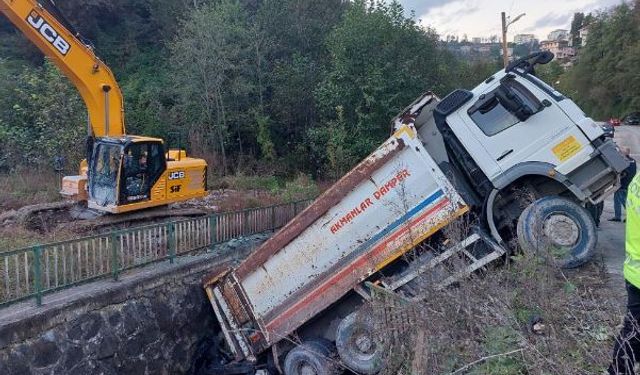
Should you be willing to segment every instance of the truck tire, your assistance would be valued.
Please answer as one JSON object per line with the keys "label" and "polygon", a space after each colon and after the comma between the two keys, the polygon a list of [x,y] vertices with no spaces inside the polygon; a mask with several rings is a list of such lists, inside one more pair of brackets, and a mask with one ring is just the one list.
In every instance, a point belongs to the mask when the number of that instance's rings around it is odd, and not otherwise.
{"label": "truck tire", "polygon": [[285,358],[283,369],[285,375],[334,375],[338,373],[339,367],[333,357],[333,353],[330,347],[330,343],[318,340],[311,340],[302,344],[289,351]]}
{"label": "truck tire", "polygon": [[536,200],[522,212],[518,221],[517,230],[518,241],[523,251],[534,253],[551,255],[556,265],[562,268],[576,268],[588,262],[595,253],[597,241],[597,233],[595,223],[590,214],[582,207],[569,199],[556,196],[550,196]]}
{"label": "truck tire", "polygon": [[343,319],[338,326],[336,334],[336,345],[340,358],[347,368],[357,373],[370,375],[378,373],[383,368],[384,362],[384,347],[376,339],[374,332],[374,326],[372,317],[368,314],[361,314],[354,312]]}

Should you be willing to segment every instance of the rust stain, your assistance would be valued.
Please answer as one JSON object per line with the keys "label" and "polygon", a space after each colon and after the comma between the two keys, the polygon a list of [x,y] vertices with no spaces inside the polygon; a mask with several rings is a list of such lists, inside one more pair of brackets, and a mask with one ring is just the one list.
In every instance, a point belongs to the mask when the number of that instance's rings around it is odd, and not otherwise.
{"label": "rust stain", "polygon": [[419,97],[412,103],[408,106],[398,115],[392,120],[392,125],[399,129],[403,124],[413,127],[417,118],[421,113],[424,107],[432,103],[433,99],[436,98],[435,94],[430,91],[427,91]]}
{"label": "rust stain", "polygon": [[248,322],[250,319],[245,308],[234,287],[229,283],[228,279],[222,284],[221,288],[222,294],[230,309],[238,325],[242,325]]}
{"label": "rust stain", "polygon": [[[226,273],[223,278],[216,281],[221,292],[223,298],[229,310],[230,314],[228,318],[233,320],[242,331],[238,333],[248,340],[247,342],[250,346],[253,353],[260,353],[268,348],[267,340],[261,324],[258,318],[254,314],[240,284],[236,280],[233,273]],[[233,342],[237,342],[237,338],[232,335]]]}
{"label": "rust stain", "polygon": [[287,224],[278,232],[263,244],[244,261],[240,264],[235,273],[240,281],[250,273],[262,265],[272,256],[289,243],[318,219],[337,204],[359,184],[392,158],[405,147],[403,139],[398,139],[396,146],[382,157],[376,158],[371,155],[357,166],[349,173],[342,178],[308,207]]}
{"label": "rust stain", "polygon": [[228,274],[232,269],[232,261],[228,261],[214,267],[211,272],[210,272],[202,278],[202,283],[205,288],[214,284]]}

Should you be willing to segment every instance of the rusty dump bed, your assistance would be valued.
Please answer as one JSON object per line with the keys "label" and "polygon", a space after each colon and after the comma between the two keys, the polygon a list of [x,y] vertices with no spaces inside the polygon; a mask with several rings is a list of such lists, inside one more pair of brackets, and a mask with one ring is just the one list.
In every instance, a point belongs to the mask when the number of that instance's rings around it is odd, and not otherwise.
{"label": "rusty dump bed", "polygon": [[227,268],[214,272],[204,280],[204,286],[228,344],[238,360],[255,360],[256,356],[291,333],[345,295],[362,281],[368,278],[453,220],[467,211],[466,205],[421,144],[412,125],[404,125],[373,153],[346,175],[245,260],[235,269]]}

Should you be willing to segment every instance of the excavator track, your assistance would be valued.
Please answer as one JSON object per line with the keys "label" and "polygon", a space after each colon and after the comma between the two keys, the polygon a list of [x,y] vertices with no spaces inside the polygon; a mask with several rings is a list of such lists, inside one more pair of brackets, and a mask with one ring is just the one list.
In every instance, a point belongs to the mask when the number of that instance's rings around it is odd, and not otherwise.
{"label": "excavator track", "polygon": [[204,210],[192,208],[170,208],[166,207],[155,208],[129,213],[114,215],[109,214],[100,216],[95,219],[91,219],[77,220],[68,224],[68,227],[75,232],[83,232],[100,229],[106,227],[125,227],[135,223],[146,222],[155,222],[160,220],[181,218],[199,216],[203,216],[208,213]]}
{"label": "excavator track", "polygon": [[106,214],[91,210],[75,202],[67,201],[30,205],[0,214],[0,225],[20,225],[27,229],[43,233],[52,231],[63,227],[77,233],[96,231],[104,228],[127,227],[132,224],[143,222],[155,222],[167,219],[172,219],[184,217],[202,216],[208,214],[206,210],[191,208],[173,208],[166,206],[116,215]]}

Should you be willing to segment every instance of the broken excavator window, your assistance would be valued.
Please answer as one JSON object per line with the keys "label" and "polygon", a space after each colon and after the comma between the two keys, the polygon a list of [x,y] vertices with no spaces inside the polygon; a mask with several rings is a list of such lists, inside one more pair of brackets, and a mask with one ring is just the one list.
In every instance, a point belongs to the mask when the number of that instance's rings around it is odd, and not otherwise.
{"label": "broken excavator window", "polygon": [[94,155],[94,166],[90,181],[90,188],[91,198],[98,204],[104,206],[116,204],[116,194],[118,173],[120,166],[121,151],[122,147],[118,145],[108,144],[99,144]]}

